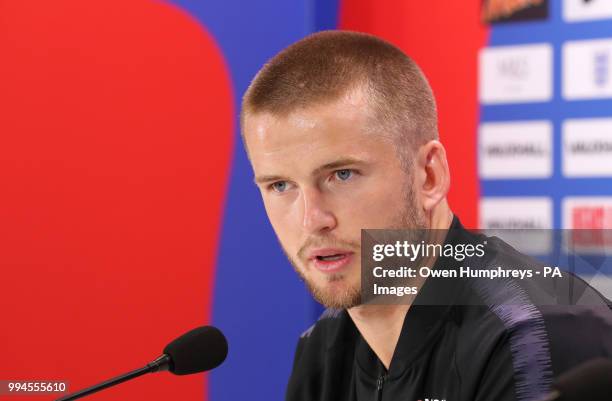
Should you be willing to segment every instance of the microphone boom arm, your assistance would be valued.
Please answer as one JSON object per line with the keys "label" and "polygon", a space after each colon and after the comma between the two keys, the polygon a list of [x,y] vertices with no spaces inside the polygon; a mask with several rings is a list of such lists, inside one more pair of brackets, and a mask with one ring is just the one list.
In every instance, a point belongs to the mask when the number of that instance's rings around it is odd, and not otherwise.
{"label": "microphone boom arm", "polygon": [[58,399],[55,401],[71,401],[97,392],[143,375],[149,373],[161,371],[169,369],[170,359],[169,355],[163,354],[163,355],[146,365],[146,366],[107,380],[95,385],[76,392],[69,394]]}

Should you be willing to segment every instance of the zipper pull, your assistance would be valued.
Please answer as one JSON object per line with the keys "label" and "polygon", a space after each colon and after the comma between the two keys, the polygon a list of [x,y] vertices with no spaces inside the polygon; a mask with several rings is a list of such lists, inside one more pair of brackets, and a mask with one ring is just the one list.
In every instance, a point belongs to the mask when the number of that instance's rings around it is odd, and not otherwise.
{"label": "zipper pull", "polygon": [[377,401],[381,401],[382,399],[382,392],[384,384],[385,381],[387,377],[386,374],[383,374],[378,377],[376,385],[377,387]]}

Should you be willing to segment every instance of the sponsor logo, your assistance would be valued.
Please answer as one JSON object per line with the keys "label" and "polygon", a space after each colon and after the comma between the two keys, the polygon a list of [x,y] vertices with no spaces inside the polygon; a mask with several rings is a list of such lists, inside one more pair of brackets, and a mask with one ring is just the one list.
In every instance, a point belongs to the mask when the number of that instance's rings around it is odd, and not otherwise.
{"label": "sponsor logo", "polygon": [[566,197],[563,202],[563,220],[564,228],[573,229],[567,233],[570,234],[566,240],[566,247],[574,252],[578,252],[582,254],[609,254],[612,247],[612,197]]}
{"label": "sponsor logo", "polygon": [[612,118],[604,118],[600,119],[574,119],[564,121],[562,129],[563,141],[563,174],[568,177],[608,177],[612,176]]}
{"label": "sponsor logo", "polygon": [[610,71],[609,70],[609,62],[610,58],[609,53],[606,49],[606,51],[596,52],[594,54],[594,82],[596,86],[600,87],[604,87],[608,84],[609,80]]}
{"label": "sponsor logo", "polygon": [[506,144],[497,144],[499,145],[492,144],[488,146],[484,149],[485,154],[492,156],[509,157],[524,156],[539,156],[545,154],[546,152],[544,148],[532,143],[508,143]]}
{"label": "sponsor logo", "polygon": [[526,79],[529,73],[529,69],[528,58],[524,57],[506,58],[501,58],[497,64],[498,72],[500,76],[508,78],[517,80]]}
{"label": "sponsor logo", "polygon": [[526,121],[522,122],[482,123],[479,130],[479,174],[482,179],[534,178],[546,178],[552,175],[552,124],[547,121]]}
{"label": "sponsor logo", "polygon": [[563,7],[563,17],[566,22],[576,22],[612,18],[612,2],[609,0],[564,0]]}
{"label": "sponsor logo", "polygon": [[592,40],[572,41],[566,42],[563,46],[563,97],[568,100],[612,97],[612,83],[610,65],[612,57],[612,39],[607,39],[601,40]]}
{"label": "sponsor logo", "polygon": [[608,153],[612,153],[612,141],[596,141],[589,142],[578,142],[570,144],[570,153],[577,154],[589,154]]}
{"label": "sponsor logo", "polygon": [[523,155],[532,156],[537,156],[545,154],[543,147],[538,146],[532,143],[508,143],[506,144],[501,144],[497,145],[493,144],[485,147],[484,151],[486,155],[493,156],[508,157],[525,156]]}
{"label": "sponsor logo", "polygon": [[573,208],[571,212],[571,220],[574,227],[578,229],[594,228],[601,229],[612,222],[612,206],[605,207],[607,206],[599,205],[601,206],[582,206]]}
{"label": "sponsor logo", "polygon": [[530,45],[489,47],[481,50],[479,54],[479,100],[484,104],[514,103],[521,102],[538,102],[549,101],[552,97],[552,48],[550,44],[545,43]]}
{"label": "sponsor logo", "polygon": [[563,202],[563,212],[564,219],[563,227],[569,229],[586,229],[591,230],[612,229],[612,197],[566,197]]}

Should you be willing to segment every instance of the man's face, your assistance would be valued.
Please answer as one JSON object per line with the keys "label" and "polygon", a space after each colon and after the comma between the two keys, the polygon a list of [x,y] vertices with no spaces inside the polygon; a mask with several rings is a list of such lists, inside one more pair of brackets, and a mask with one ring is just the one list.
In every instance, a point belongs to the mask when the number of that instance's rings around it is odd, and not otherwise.
{"label": "man's face", "polygon": [[351,94],[333,102],[297,110],[285,116],[262,113],[245,116],[244,133],[257,184],[261,192],[267,214],[284,251],[317,300],[327,307],[348,308],[360,304],[360,230],[366,228],[409,228],[423,225],[423,213],[419,211],[411,191],[412,181],[400,164],[392,137],[368,129],[367,104],[361,94]]}

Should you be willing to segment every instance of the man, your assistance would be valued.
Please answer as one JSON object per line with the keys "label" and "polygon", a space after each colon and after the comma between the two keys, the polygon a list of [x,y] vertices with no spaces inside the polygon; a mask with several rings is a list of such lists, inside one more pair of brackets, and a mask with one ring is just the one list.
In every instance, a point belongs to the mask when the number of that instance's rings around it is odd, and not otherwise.
{"label": "man", "polygon": [[[268,216],[283,249],[298,274],[303,279],[315,298],[328,308],[319,321],[300,338],[287,391],[287,400],[421,400],[425,399],[466,400],[531,400],[548,392],[552,377],[574,364],[597,354],[612,355],[612,343],[605,332],[612,329],[612,319],[604,299],[594,294],[597,306],[587,310],[593,333],[578,357],[556,360],[565,342],[547,338],[548,332],[563,330],[530,304],[506,311],[495,289],[480,288],[469,293],[483,302],[481,306],[454,306],[451,298],[436,305],[366,305],[361,302],[360,236],[362,228],[451,229],[459,234],[447,237],[447,242],[474,241],[452,213],[446,200],[451,180],[444,147],[438,140],[436,103],[426,79],[414,62],[394,46],[370,35],[336,31],[313,34],[281,52],[260,70],[244,96],[241,120],[244,141]],[[419,297],[455,294],[465,289],[460,286],[435,288],[430,279]],[[492,241],[490,254],[497,258],[521,258],[504,243]]]}

